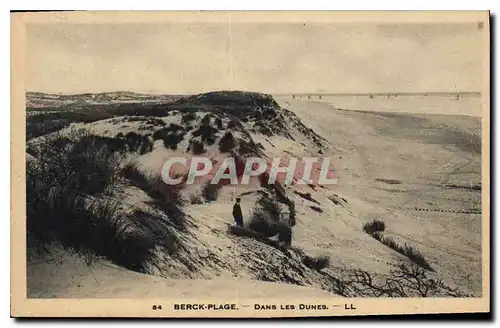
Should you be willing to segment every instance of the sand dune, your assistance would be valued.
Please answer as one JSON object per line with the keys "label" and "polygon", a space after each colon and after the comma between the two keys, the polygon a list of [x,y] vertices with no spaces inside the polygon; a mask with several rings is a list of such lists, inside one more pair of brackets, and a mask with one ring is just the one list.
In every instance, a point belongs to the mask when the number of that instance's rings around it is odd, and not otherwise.
{"label": "sand dune", "polygon": [[[382,110],[384,106],[345,108],[338,102],[325,99],[321,101],[276,97],[279,107],[266,97],[258,115],[244,94],[237,104],[225,105],[199,103],[205,96],[194,98],[199,112],[186,123],[181,110],[170,111],[159,126],[146,126],[139,120],[131,122],[121,118],[76,124],[102,136],[112,137],[134,131],[147,136],[174,122],[182,127],[182,139],[172,150],[157,139],[149,153],[132,155],[142,170],[155,173],[165,157],[192,151],[193,140],[201,139],[193,133],[207,111],[221,119],[221,129],[203,150],[209,154],[220,154],[218,143],[229,121],[224,111],[229,109],[238,115],[248,113],[234,130],[237,141],[269,157],[286,154],[296,156],[329,156],[340,180],[337,185],[309,187],[287,186],[285,192],[288,201],[295,204],[297,225],[293,229],[292,249],[284,250],[248,237],[229,234],[226,227],[233,222],[231,211],[234,198],[240,196],[245,220],[249,219],[265,189],[254,190],[230,186],[221,189],[217,200],[194,202],[192,197],[200,197],[202,186],[187,187],[181,195],[186,201],[182,209],[187,229],[175,231],[183,248],[174,256],[158,248],[154,262],[149,261],[142,269],[151,276],[140,275],[100,263],[95,268],[94,275],[77,273],[72,269],[82,266],[73,259],[57,269],[62,278],[46,280],[43,272],[55,270],[54,264],[30,265],[29,289],[32,297],[118,297],[136,293],[138,298],[169,293],[169,297],[202,296],[215,290],[222,295],[278,296],[299,295],[317,297],[324,295],[343,295],[334,286],[345,279],[344,271],[363,269],[384,280],[399,262],[411,263],[407,257],[378,241],[363,231],[363,225],[375,219],[385,222],[385,235],[401,245],[409,245],[423,254],[433,269],[432,275],[464,293],[481,295],[481,171],[480,121],[477,117],[466,116],[397,113],[393,111],[417,111],[414,102],[406,103],[401,99]],[[117,197],[131,211],[130,204],[152,211],[151,194],[139,185],[127,185]],[[312,269],[305,259],[321,255],[328,256],[331,263],[323,270]],[[352,287],[342,296],[369,296]],[[434,111],[432,106],[421,111]],[[263,120],[262,115],[272,115]],[[194,283],[195,289],[187,288]]]}

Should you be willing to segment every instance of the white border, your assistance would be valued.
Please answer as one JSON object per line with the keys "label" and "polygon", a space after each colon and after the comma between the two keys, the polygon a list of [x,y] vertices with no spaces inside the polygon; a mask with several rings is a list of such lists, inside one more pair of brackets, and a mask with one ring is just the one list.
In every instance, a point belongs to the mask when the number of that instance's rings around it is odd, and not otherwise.
{"label": "white border", "polygon": [[[48,10],[52,9],[65,10],[209,10],[337,10],[481,10],[490,9],[494,14],[499,12],[500,2],[492,0],[462,0],[440,1],[425,0],[410,2],[404,2],[397,0],[388,0],[370,1],[352,0],[341,3],[330,1],[306,0],[308,1],[286,0],[272,1],[266,0],[241,1],[231,0],[187,0],[167,2],[159,0],[141,1],[134,1],[124,0],[120,1],[88,0],[77,4],[61,0],[28,0],[4,1],[0,5],[0,25],[0,37],[4,48],[1,69],[2,96],[0,100],[3,106],[0,111],[0,150],[2,155],[1,168],[2,175],[0,190],[0,208],[3,212],[1,217],[2,245],[1,250],[3,263],[7,263],[10,256],[9,222],[10,210],[10,178],[10,46],[5,46],[10,44],[10,16],[7,10]],[[2,294],[0,306],[3,311],[3,327],[8,316],[10,301],[7,295],[10,295],[10,280],[4,278],[9,277],[9,270],[3,269],[2,274]],[[94,327],[103,327],[104,323],[89,322]],[[253,322],[261,326],[269,326],[268,322]],[[498,203],[500,196],[494,194],[493,202]],[[498,85],[491,94],[499,94]],[[350,323],[349,326],[360,326],[360,323]],[[498,300],[494,309],[493,313],[498,310]],[[107,324],[121,325],[121,321]],[[9,320],[8,325],[16,324],[13,320]],[[495,43],[498,43],[498,34],[495,34]],[[498,222],[495,226],[495,233],[498,233]],[[426,327],[436,324],[425,322]],[[192,325],[198,324],[191,321],[185,324]],[[498,126],[498,114],[494,122]],[[30,326],[36,322],[23,323]],[[224,323],[234,325],[233,321]],[[211,322],[216,325],[222,322]],[[342,326],[346,323],[335,323]],[[169,326],[174,323],[168,322]],[[454,323],[446,324],[450,326]]]}

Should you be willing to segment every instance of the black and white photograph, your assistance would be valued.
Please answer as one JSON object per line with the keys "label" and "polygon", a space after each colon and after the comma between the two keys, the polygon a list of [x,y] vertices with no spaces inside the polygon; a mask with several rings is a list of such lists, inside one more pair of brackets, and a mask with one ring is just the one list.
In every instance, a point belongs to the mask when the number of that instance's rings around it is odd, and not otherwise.
{"label": "black and white photograph", "polygon": [[[489,310],[489,12],[385,13],[227,12],[14,13],[11,18],[20,25],[19,90],[18,127],[25,130],[22,148],[16,148],[19,196],[14,204],[17,253],[13,270],[25,301],[86,300],[97,307],[80,315],[100,314],[98,304],[130,299],[141,301],[143,316],[220,316],[269,317],[358,315],[370,311],[367,300],[394,302],[434,300],[444,303],[462,300],[478,311]],[[424,311],[407,304],[406,314]],[[135,313],[116,308],[124,317]]]}

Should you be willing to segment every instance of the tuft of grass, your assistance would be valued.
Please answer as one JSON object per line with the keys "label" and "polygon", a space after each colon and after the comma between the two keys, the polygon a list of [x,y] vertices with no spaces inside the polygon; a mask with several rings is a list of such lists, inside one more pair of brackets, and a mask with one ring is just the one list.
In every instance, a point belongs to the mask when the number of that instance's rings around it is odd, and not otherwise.
{"label": "tuft of grass", "polygon": [[173,202],[180,205],[182,202],[181,191],[184,186],[182,183],[178,185],[169,185],[162,180],[160,173],[157,174],[151,173],[145,170],[135,161],[131,161],[122,168],[121,174],[135,186],[145,191],[151,198],[164,200],[166,202]]}
{"label": "tuft of grass", "polygon": [[320,207],[316,206],[310,206],[310,208],[317,212],[322,213],[323,211]]}
{"label": "tuft of grass", "polygon": [[378,220],[374,220],[370,222],[363,225],[363,231],[369,234],[372,234],[378,232],[383,232],[385,229],[385,223],[382,221]]}
{"label": "tuft of grass", "polygon": [[294,189],[294,193],[303,198],[318,205],[320,205],[320,203],[312,197],[312,196],[310,192],[302,192],[295,190]]}
{"label": "tuft of grass", "polygon": [[153,143],[147,136],[143,136],[142,141],[140,145],[138,151],[140,155],[145,154],[151,152],[153,149]]}
{"label": "tuft of grass", "polygon": [[258,232],[268,237],[274,236],[280,232],[280,225],[281,209],[277,200],[276,200],[267,196],[262,196],[257,202],[257,206],[253,210],[250,219],[247,224],[248,228]]}
{"label": "tuft of grass", "polygon": [[202,154],[206,152],[206,150],[204,147],[204,143],[195,139],[190,140],[190,144],[187,151],[191,151],[193,154],[197,155]]}
{"label": "tuft of grass", "polygon": [[176,124],[172,123],[167,127],[164,127],[161,129],[155,131],[152,136],[153,140],[163,140],[165,148],[175,150],[177,149],[179,143],[184,139],[185,133],[184,129],[180,126]]}
{"label": "tuft of grass", "polygon": [[120,165],[119,155],[106,138],[91,135],[88,131],[80,130],[73,130],[64,135],[56,134],[48,137],[38,145],[34,146],[32,150],[37,159],[37,167],[28,168],[28,173],[34,174],[29,179],[36,179],[36,185],[51,185],[60,186],[70,190],[91,195],[103,193],[108,186],[118,181]]}
{"label": "tuft of grass", "polygon": [[291,247],[292,239],[292,232],[293,232],[291,227],[285,224],[279,222],[278,227],[278,241],[283,245],[286,247]]}
{"label": "tuft of grass", "polygon": [[401,184],[402,182],[401,180],[393,179],[380,178],[376,178],[375,181],[378,181],[383,182],[389,184]]}
{"label": "tuft of grass", "polygon": [[315,257],[307,256],[306,254],[302,260],[304,264],[308,267],[319,271],[329,266],[330,262],[330,257],[326,255],[322,255]]}
{"label": "tuft of grass", "polygon": [[28,254],[41,249],[47,249],[49,245],[58,244],[70,251],[82,255],[89,264],[98,257],[104,257],[119,265],[134,271],[144,272],[147,259],[158,244],[155,238],[151,238],[151,232],[127,217],[123,212],[119,202],[105,194],[109,186],[116,182],[118,178],[119,167],[114,153],[87,132],[74,131],[63,137],[56,135],[42,143],[36,160],[27,162],[26,182],[27,212],[27,242]]}
{"label": "tuft of grass", "polygon": [[236,118],[232,118],[228,123],[227,128],[230,129],[241,128],[242,126],[241,122]]}
{"label": "tuft of grass", "polygon": [[190,203],[193,204],[197,205],[204,204],[203,198],[199,195],[195,194],[191,194],[189,195]]}
{"label": "tuft of grass", "polygon": [[223,128],[223,123],[220,117],[217,117],[214,122],[215,125],[218,130],[219,128],[219,130]]}
{"label": "tuft of grass", "polygon": [[233,135],[230,131],[227,131],[219,141],[219,150],[224,153],[225,152],[231,152],[236,146],[236,141]]}
{"label": "tuft of grass", "polygon": [[215,201],[218,199],[220,191],[222,187],[221,185],[215,184],[210,183],[210,181],[207,181],[203,187],[201,193],[202,197],[206,199],[208,201]]}
{"label": "tuft of grass", "polygon": [[192,132],[193,137],[200,137],[203,142],[209,144],[207,145],[211,145],[214,144],[217,138],[217,132],[218,132],[217,128],[215,128],[209,125],[200,125],[197,129]]}
{"label": "tuft of grass", "polygon": [[121,173],[127,179],[135,186],[145,192],[152,199],[149,204],[160,210],[167,215],[172,224],[178,229],[183,230],[185,227],[185,214],[182,208],[184,204],[181,193],[182,189],[186,186],[184,184],[174,185],[166,184],[161,178],[161,173],[156,174],[143,170],[136,162],[131,161],[124,167]]}
{"label": "tuft of grass", "polygon": [[184,124],[188,123],[196,119],[196,115],[197,114],[189,112],[191,113],[186,113],[182,115],[181,123],[182,122]]}
{"label": "tuft of grass", "polygon": [[427,270],[434,271],[434,270],[425,258],[424,255],[414,248],[406,243],[402,246],[396,243],[393,238],[384,236],[382,233],[385,229],[385,223],[381,221],[375,220],[371,222],[364,225],[363,230],[368,234],[385,245],[405,256],[414,263],[418,265]]}

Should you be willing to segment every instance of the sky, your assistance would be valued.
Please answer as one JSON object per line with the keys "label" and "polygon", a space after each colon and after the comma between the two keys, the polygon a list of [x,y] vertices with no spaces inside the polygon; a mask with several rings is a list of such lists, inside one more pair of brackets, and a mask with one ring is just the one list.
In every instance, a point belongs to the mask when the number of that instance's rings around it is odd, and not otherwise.
{"label": "sky", "polygon": [[32,23],[27,25],[26,44],[26,91],[58,93],[72,93],[118,91],[130,91],[148,93],[187,94],[219,90],[243,90],[270,93],[314,93],[427,92],[479,92],[481,88],[481,54],[482,30],[474,23],[406,24],[372,23],[314,23],[286,22],[192,23],[180,22],[92,24],[59,22],[61,23]]}

